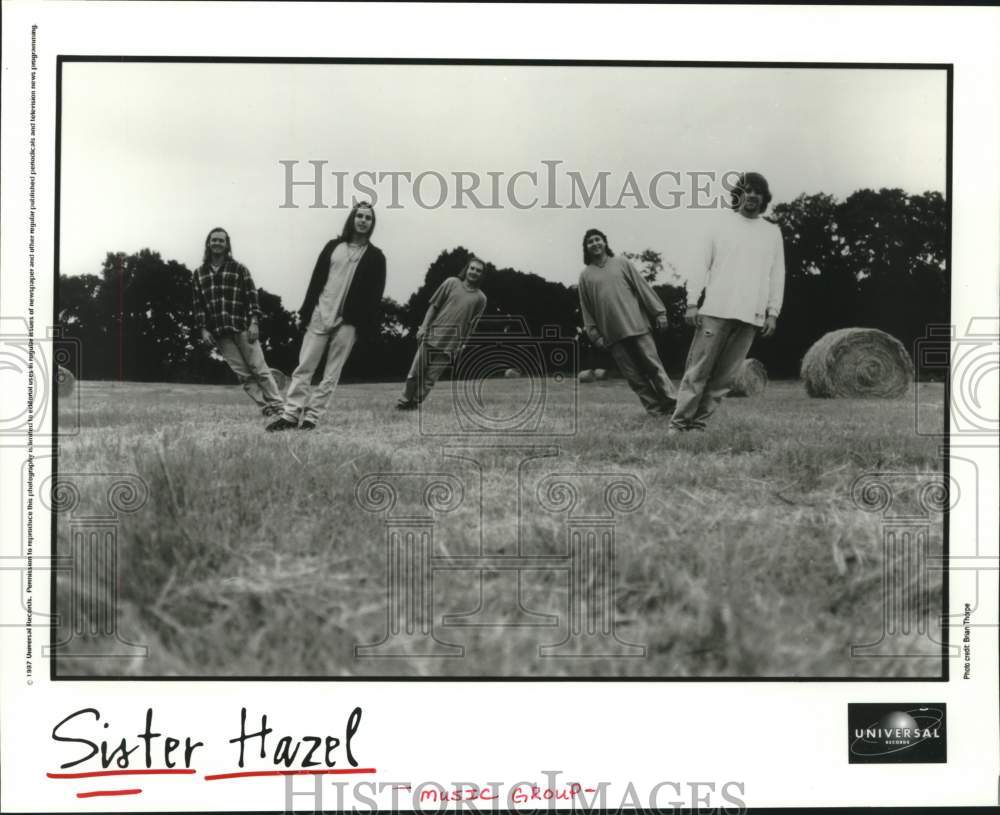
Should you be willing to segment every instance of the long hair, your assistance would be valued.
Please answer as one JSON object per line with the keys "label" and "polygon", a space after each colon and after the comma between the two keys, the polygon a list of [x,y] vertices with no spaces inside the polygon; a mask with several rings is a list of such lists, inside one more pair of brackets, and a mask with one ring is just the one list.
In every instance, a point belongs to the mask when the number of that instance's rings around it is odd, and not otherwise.
{"label": "long hair", "polygon": [[603,232],[595,228],[588,229],[583,238],[582,244],[583,248],[583,261],[586,265],[590,262],[589,254],[586,246],[588,239],[594,235],[599,235],[603,240],[605,244],[606,253],[609,257],[613,257],[614,253],[609,245],[607,237]]}
{"label": "long hair", "polygon": [[376,222],[376,215],[372,204],[366,201],[362,201],[354,205],[347,217],[343,226],[340,237],[342,241],[348,242],[352,240],[355,235],[354,218],[359,209],[364,208],[371,210],[372,220],[372,225],[367,237],[369,241],[375,230]]}
{"label": "long hair", "polygon": [[221,227],[215,227],[207,234],[204,242],[203,265],[210,264],[211,254],[209,247],[209,242],[212,235],[217,232],[221,232],[225,234],[226,238],[226,244],[225,257],[227,260],[232,259],[232,250],[231,241],[228,231]]}
{"label": "long hair", "polygon": [[761,195],[763,205],[760,211],[762,215],[766,211],[772,198],[768,183],[764,176],[755,172],[744,172],[739,175],[737,182],[731,193],[731,205],[734,210],[738,210],[744,196],[749,190],[753,190]]}
{"label": "long hair", "polygon": [[473,262],[479,263],[483,268],[484,273],[486,265],[483,260],[474,255],[471,255],[457,276],[460,280],[465,281],[466,279],[468,270]]}

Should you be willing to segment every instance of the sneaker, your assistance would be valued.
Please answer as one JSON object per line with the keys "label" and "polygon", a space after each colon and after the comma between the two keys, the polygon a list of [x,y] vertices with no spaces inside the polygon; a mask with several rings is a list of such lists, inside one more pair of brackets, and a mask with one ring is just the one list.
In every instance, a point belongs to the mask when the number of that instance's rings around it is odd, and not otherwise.
{"label": "sneaker", "polygon": [[280,406],[267,406],[262,409],[262,413],[265,418],[271,418],[277,416],[282,415],[283,411]]}
{"label": "sneaker", "polygon": [[396,402],[395,409],[402,411],[415,410],[418,406],[418,402],[407,400],[401,399]]}
{"label": "sneaker", "polygon": [[307,420],[302,422],[298,429],[303,430],[313,430],[316,426],[315,422]]}
{"label": "sneaker", "polygon": [[298,425],[294,422],[290,421],[283,416],[281,416],[266,426],[265,430],[268,432],[275,432],[295,429]]}

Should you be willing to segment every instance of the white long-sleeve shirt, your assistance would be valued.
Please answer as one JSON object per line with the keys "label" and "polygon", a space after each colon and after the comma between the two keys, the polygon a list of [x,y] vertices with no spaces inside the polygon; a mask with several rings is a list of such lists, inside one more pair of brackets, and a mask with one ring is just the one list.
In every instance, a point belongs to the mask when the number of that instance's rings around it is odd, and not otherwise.
{"label": "white long-sleeve shirt", "polygon": [[750,219],[730,209],[720,217],[708,240],[703,264],[692,269],[687,281],[687,306],[696,305],[703,287],[706,293],[700,313],[718,318],[735,319],[758,326],[763,325],[766,315],[779,316],[783,300],[785,270],[782,234],[778,226],[760,217]]}

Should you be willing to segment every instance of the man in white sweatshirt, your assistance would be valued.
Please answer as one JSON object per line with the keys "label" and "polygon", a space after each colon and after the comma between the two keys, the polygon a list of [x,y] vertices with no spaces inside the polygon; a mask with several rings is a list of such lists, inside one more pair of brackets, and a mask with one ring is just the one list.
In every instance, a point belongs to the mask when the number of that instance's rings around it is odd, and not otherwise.
{"label": "man in white sweatshirt", "polygon": [[[668,435],[688,430],[702,430],[726,394],[758,331],[766,338],[774,333],[783,300],[785,267],[782,235],[778,225],[761,218],[772,198],[766,179],[757,172],[742,173],[732,193],[733,212],[724,213],[708,242],[706,263],[692,272],[688,280],[686,320],[695,330]],[[700,310],[697,304],[703,288],[706,296]]]}

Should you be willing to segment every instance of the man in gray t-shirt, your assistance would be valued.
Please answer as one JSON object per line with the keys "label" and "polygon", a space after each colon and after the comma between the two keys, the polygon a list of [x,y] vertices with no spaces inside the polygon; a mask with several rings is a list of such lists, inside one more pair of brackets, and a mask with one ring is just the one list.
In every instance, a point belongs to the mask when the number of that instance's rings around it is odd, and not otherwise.
{"label": "man in gray t-shirt", "polygon": [[454,360],[485,309],[487,298],[479,287],[485,267],[482,261],[473,256],[469,260],[459,276],[446,279],[431,298],[424,320],[417,332],[419,345],[405,383],[403,394],[397,402],[397,409],[404,410],[414,409],[426,398],[438,378]]}

